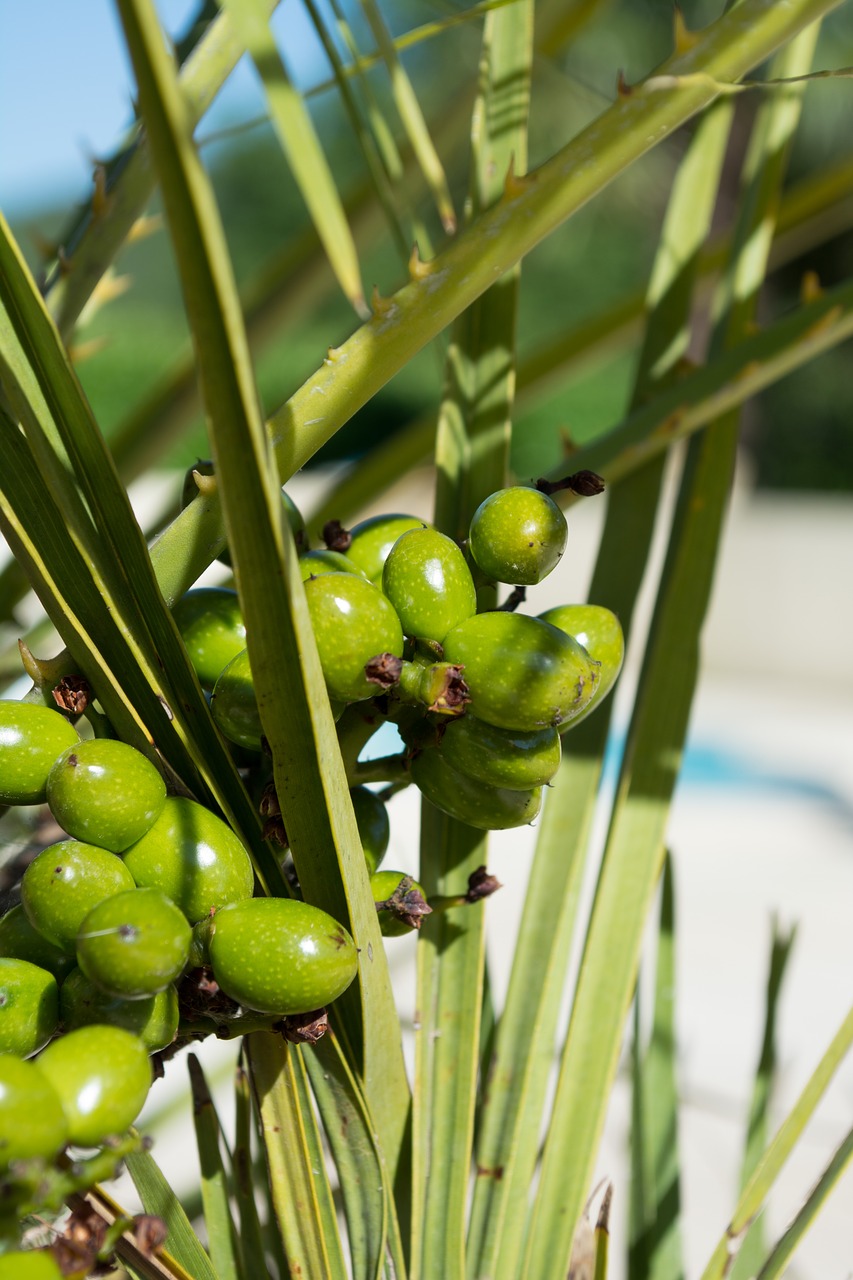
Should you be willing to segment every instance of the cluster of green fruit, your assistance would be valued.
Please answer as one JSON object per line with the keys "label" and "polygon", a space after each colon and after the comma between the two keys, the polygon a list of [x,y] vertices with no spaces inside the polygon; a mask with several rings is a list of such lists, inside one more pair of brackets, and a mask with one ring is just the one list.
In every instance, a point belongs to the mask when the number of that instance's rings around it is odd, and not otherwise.
{"label": "cluster of green fruit", "polygon": [[125,743],[105,738],[83,739],[62,713],[39,704],[0,701],[0,804],[46,804],[68,837],[40,851],[23,873],[19,902],[0,917],[0,1168],[27,1158],[53,1159],[68,1144],[93,1148],[129,1128],[145,1101],[153,1077],[148,1056],[174,1043],[184,1011],[176,985],[186,971],[206,966],[233,1007],[228,1015],[238,1020],[250,1012],[275,1020],[316,1010],[338,997],[356,975],[357,951],[349,934],[327,914],[304,902],[253,897],[254,875],[246,849],[226,824],[194,800],[168,795],[161,774],[148,758]]}
{"label": "cluster of green fruit", "polygon": [[[510,828],[531,822],[539,812],[543,787],[553,778],[561,759],[561,735],[595,709],[611,689],[622,665],[624,646],[620,624],[612,611],[593,605],[564,605],[532,618],[505,607],[478,612],[478,585],[500,582],[513,585],[515,602],[556,567],[566,546],[566,520],[558,505],[542,489],[517,486],[495,492],[476,509],[464,547],[415,517],[396,514],[369,518],[348,532],[332,521],[323,532],[328,549],[308,550],[304,523],[289,498],[284,510],[297,541],[308,607],[329,696],[337,720],[348,706],[381,696],[381,712],[396,723],[406,745],[409,777],[437,809],[481,829]],[[262,726],[254,693],[245,631],[236,595],[223,587],[190,591],[173,610],[199,678],[210,693],[212,713],[225,738],[254,753],[262,750]],[[579,492],[599,492],[598,477],[570,477]]]}

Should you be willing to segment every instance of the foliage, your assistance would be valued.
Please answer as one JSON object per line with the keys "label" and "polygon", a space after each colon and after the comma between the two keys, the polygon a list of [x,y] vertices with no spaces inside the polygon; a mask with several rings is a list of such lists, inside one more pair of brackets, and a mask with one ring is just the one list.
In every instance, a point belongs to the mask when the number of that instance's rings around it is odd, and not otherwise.
{"label": "foliage", "polygon": [[[83,675],[97,695],[94,730],[123,738],[159,763],[171,786],[222,813],[251,853],[260,893],[303,896],[347,927],[360,948],[358,979],[329,1009],[329,1032],[315,1045],[293,1045],[261,1028],[246,1036],[236,1081],[237,1127],[229,1146],[197,1060],[190,1055],[207,1253],[151,1155],[131,1142],[127,1163],[146,1209],[170,1228],[156,1274],[183,1277],[275,1275],[540,1279],[607,1274],[609,1189],[590,1200],[595,1163],[658,883],[665,869],[651,1042],[635,1020],[630,1277],[683,1275],[671,973],[676,910],[665,848],[668,812],[681,761],[744,404],[853,333],[853,280],[808,286],[794,306],[758,311],[769,269],[831,235],[851,190],[850,166],[828,155],[822,170],[785,185],[810,70],[822,67],[821,22],[831,31],[841,0],[745,0],[662,23],[658,6],[633,6],[621,77],[602,94],[578,79],[593,39],[610,54],[616,39],[605,2],[495,0],[393,31],[373,1],[330,14],[308,5],[335,74],[313,117],[271,32],[272,0],[209,4],[173,59],[151,0],[117,0],[141,113],[120,152],[103,166],[39,292],[5,221],[0,238],[0,527],[16,559],[0,573],[5,680],[17,675],[18,606],[31,586],[64,649],[49,662],[33,658],[53,642],[45,620],[27,630],[23,652],[33,700],[48,702],[60,676]],[[561,768],[546,798],[505,1005],[493,1008],[485,946],[489,907],[468,889],[488,860],[488,836],[423,801],[419,882],[433,906],[418,935],[415,1071],[407,1072],[389,971],[348,787],[354,780],[407,785],[406,761],[358,764],[384,704],[333,720],[293,538],[281,519],[280,486],[341,439],[361,413],[357,459],[322,497],[309,530],[377,505],[393,480],[428,459],[436,469],[435,525],[461,543],[479,502],[512,479],[592,469],[610,490],[589,598],[617,612],[641,666],[590,917],[578,913],[610,724],[610,703],[565,736]],[[239,768],[215,724],[169,609],[228,543],[246,629],[252,672],[293,874],[258,816],[257,776]],[[721,1278],[853,1037],[848,1016],[777,1135],[765,1136],[778,973],[768,992],[768,1027],[740,1196],[703,1276]],[[199,141],[207,108],[245,49],[255,61],[277,141],[208,167]],[[214,460],[152,545],[132,513],[126,486],[164,461],[193,461],[198,448]],[[776,1245],[748,1232],[749,1268],[777,1275],[850,1156],[848,1137],[789,1231]],[[228,211],[236,183],[257,183],[277,165],[284,192],[235,246]],[[85,344],[116,331],[112,368],[157,370],[157,382],[127,406]],[[633,627],[656,520],[670,520],[649,634]],[[133,246],[156,199],[174,257]],[[636,210],[653,189],[654,217],[637,233],[652,264],[646,286],[632,245]],[[156,1273],[137,1235],[116,1246],[131,1276]],[[440,42],[447,41],[469,76],[448,94]],[[121,300],[114,269],[157,263]],[[162,324],[162,295],[180,287],[185,315]],[[99,1186],[89,1200],[106,1222],[122,1214]],[[677,489],[671,516],[660,505],[665,466]],[[566,989],[574,943],[584,954],[574,987]],[[483,584],[479,608],[496,606],[495,587]],[[831,80],[810,90],[832,96],[846,87]],[[326,142],[351,128],[347,148]],[[721,226],[721,193],[734,212]]]}

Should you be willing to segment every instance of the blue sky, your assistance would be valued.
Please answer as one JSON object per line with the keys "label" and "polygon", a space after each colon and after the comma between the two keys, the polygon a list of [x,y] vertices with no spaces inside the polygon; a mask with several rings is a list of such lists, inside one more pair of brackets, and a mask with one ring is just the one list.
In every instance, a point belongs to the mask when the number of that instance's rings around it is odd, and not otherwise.
{"label": "blue sky", "polygon": [[[68,0],[20,0],[5,7],[0,56],[0,205],[7,214],[15,215],[58,201],[73,201],[89,189],[93,159],[111,152],[131,116],[132,75],[124,48],[114,0],[87,0],[71,5]],[[212,109],[205,128],[211,128],[246,111],[263,110],[252,68],[242,63]],[[303,7],[294,0],[283,0],[273,26],[287,36],[291,49],[294,36],[300,43],[299,66],[288,66],[298,83],[308,71],[321,74],[316,57],[305,58],[307,31]],[[196,0],[155,0],[167,30],[180,34],[197,6]]]}

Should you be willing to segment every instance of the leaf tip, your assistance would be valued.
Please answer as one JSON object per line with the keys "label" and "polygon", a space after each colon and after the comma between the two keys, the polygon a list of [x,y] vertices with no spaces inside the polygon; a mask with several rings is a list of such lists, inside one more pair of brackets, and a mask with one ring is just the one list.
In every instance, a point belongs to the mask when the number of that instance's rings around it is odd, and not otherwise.
{"label": "leaf tip", "polygon": [[673,23],[674,51],[677,56],[688,52],[696,45],[700,38],[698,34],[690,31],[686,23],[681,7],[676,3],[673,13]]}

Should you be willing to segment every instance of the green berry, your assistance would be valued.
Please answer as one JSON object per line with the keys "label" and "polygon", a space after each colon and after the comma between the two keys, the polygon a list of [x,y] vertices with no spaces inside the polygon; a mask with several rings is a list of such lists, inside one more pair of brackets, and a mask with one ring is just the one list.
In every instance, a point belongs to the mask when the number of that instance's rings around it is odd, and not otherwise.
{"label": "green berry", "polygon": [[0,804],[9,805],[44,804],[48,775],[57,757],[80,740],[76,730],[59,712],[43,705],[0,699]]}
{"label": "green berry", "polygon": [[35,1063],[3,1054],[0,1058],[0,1169],[17,1160],[54,1157],[65,1145],[68,1140],[68,1125],[59,1096]]}
{"label": "green berry", "polygon": [[130,1000],[113,997],[99,988],[77,967],[72,970],[62,985],[59,995],[60,1017],[66,1033],[91,1024],[119,1027],[139,1037],[149,1053],[157,1052],[171,1044],[177,1033],[179,1021],[179,1005],[176,987],[172,985],[149,997]]}
{"label": "green berry", "polygon": [[248,651],[244,650],[232,659],[221,672],[215,683],[210,704],[211,713],[222,734],[232,743],[254,752],[260,751],[263,733],[258,706],[256,701]]}
{"label": "green berry", "polygon": [[518,486],[496,492],[482,502],[473,515],[469,532],[469,549],[474,560],[487,579],[517,585],[533,585],[539,582],[555,568],[565,549],[567,534],[566,520],[562,512],[549,496],[535,489]]}
{"label": "green berry", "polygon": [[463,554],[452,540],[433,528],[422,528],[404,533],[394,544],[385,562],[382,578],[382,589],[397,612],[404,634],[441,642],[449,631],[476,612],[476,590]]}
{"label": "green berry", "polygon": [[210,959],[215,980],[226,994],[245,1007],[261,1013],[288,1015],[312,1011],[328,1005],[348,987],[357,973],[358,959],[356,947],[346,929],[325,912],[305,902],[278,898],[258,898],[227,907],[215,915],[210,944]]}
{"label": "green berry", "polygon": [[385,560],[399,537],[407,531],[427,527],[426,522],[416,517],[403,514],[384,514],[372,517],[354,526],[351,532],[352,542],[346,553],[347,558],[356,564],[372,582],[381,580]]}
{"label": "green berry", "polygon": [[48,775],[47,796],[50,809],[60,826],[74,838],[120,853],[146,832],[162,810],[166,796],[165,783],[154,765],[140,752],[120,741],[100,738],[81,742],[66,751],[56,760]]}
{"label": "green berry", "polygon": [[98,1146],[108,1137],[123,1133],[135,1120],[145,1101],[151,1084],[151,1069],[146,1048],[140,1038],[121,1028],[104,1025],[91,1025],[72,1031],[51,1043],[37,1061],[37,1069],[59,1097],[68,1123],[68,1141],[79,1146]]}
{"label": "green berry", "polygon": [[431,910],[428,905],[423,887],[410,876],[398,871],[387,870],[374,873],[370,879],[370,887],[377,909],[381,933],[386,937],[404,936],[420,928],[423,919]]}
{"label": "green berry", "polygon": [[45,1250],[16,1251],[0,1256],[0,1280],[63,1280],[63,1274],[51,1253]]}
{"label": "green berry", "polygon": [[502,728],[529,731],[550,726],[555,728],[577,717],[593,695],[599,669],[579,643],[551,624],[524,615],[497,611],[471,617],[448,635],[443,645],[447,661],[462,665],[471,700],[470,711],[480,719]]}
{"label": "green berry", "polygon": [[93,907],[108,897],[134,887],[132,875],[119,857],[102,848],[75,840],[66,840],[50,846],[39,853],[24,873],[21,890],[24,909],[33,927],[54,945],[73,954],[78,932],[84,918]]}
{"label": "green berry", "polygon": [[181,634],[192,665],[203,687],[211,690],[223,668],[236,656],[246,648],[246,632],[236,592],[225,588],[207,587],[190,590],[176,602],[172,611],[175,622]]}
{"label": "green berry", "polygon": [[375,793],[365,786],[357,786],[349,791],[354,810],[360,838],[368,870],[372,873],[376,871],[386,853],[390,837],[390,825],[386,805]]}
{"label": "green berry", "polygon": [[254,879],[251,861],[242,843],[230,828],[212,812],[196,802],[182,797],[168,797],[160,816],[150,830],[124,854],[124,864],[140,887],[159,888],[178,906],[191,924],[206,917],[210,911],[252,896]]}
{"label": "green berry", "polygon": [[602,606],[587,604],[556,606],[540,615],[542,619],[573,637],[587,652],[592,659],[600,664],[599,677],[592,697],[586,707],[572,723],[576,724],[597,707],[610,692],[621,670],[624,657],[624,637],[619,619],[612,611]]}
{"label": "green berry", "polygon": [[355,562],[350,559],[343,553],[328,549],[319,549],[305,553],[299,557],[299,563],[302,580],[306,581],[312,577],[334,572],[351,572],[362,578],[367,577]]}
{"label": "green berry", "polygon": [[0,957],[0,1053],[28,1057],[44,1047],[56,1031],[58,1023],[58,986],[52,974],[27,961]]}
{"label": "green berry", "polygon": [[82,972],[106,993],[122,999],[136,999],[151,996],[164,989],[182,973],[189,955],[191,931],[189,923],[169,897],[158,888],[135,888],[106,899],[91,910],[82,923],[77,939],[77,959]]}
{"label": "green berry", "polygon": [[373,697],[378,687],[366,680],[364,668],[371,659],[385,652],[401,658],[403,650],[403,635],[399,619],[392,605],[376,586],[351,574],[331,573],[305,582],[305,591],[323,673],[330,696],[338,701],[351,702]]}
{"label": "green berry", "polygon": [[498,728],[468,714],[448,722],[438,745],[438,751],[453,768],[488,785],[524,791],[547,784],[555,774],[560,764],[561,750],[559,734],[552,727],[528,732]]}
{"label": "green berry", "polygon": [[449,816],[481,830],[497,830],[517,827],[531,823],[538,815],[541,804],[541,787],[525,791],[488,786],[455,769],[445,761],[436,749],[425,749],[413,758],[411,768],[412,779],[421,791],[434,806]]}
{"label": "green berry", "polygon": [[60,983],[75,966],[76,961],[73,955],[51,943],[33,927],[26,915],[22,903],[10,908],[0,920],[0,956],[27,961],[51,973]]}

